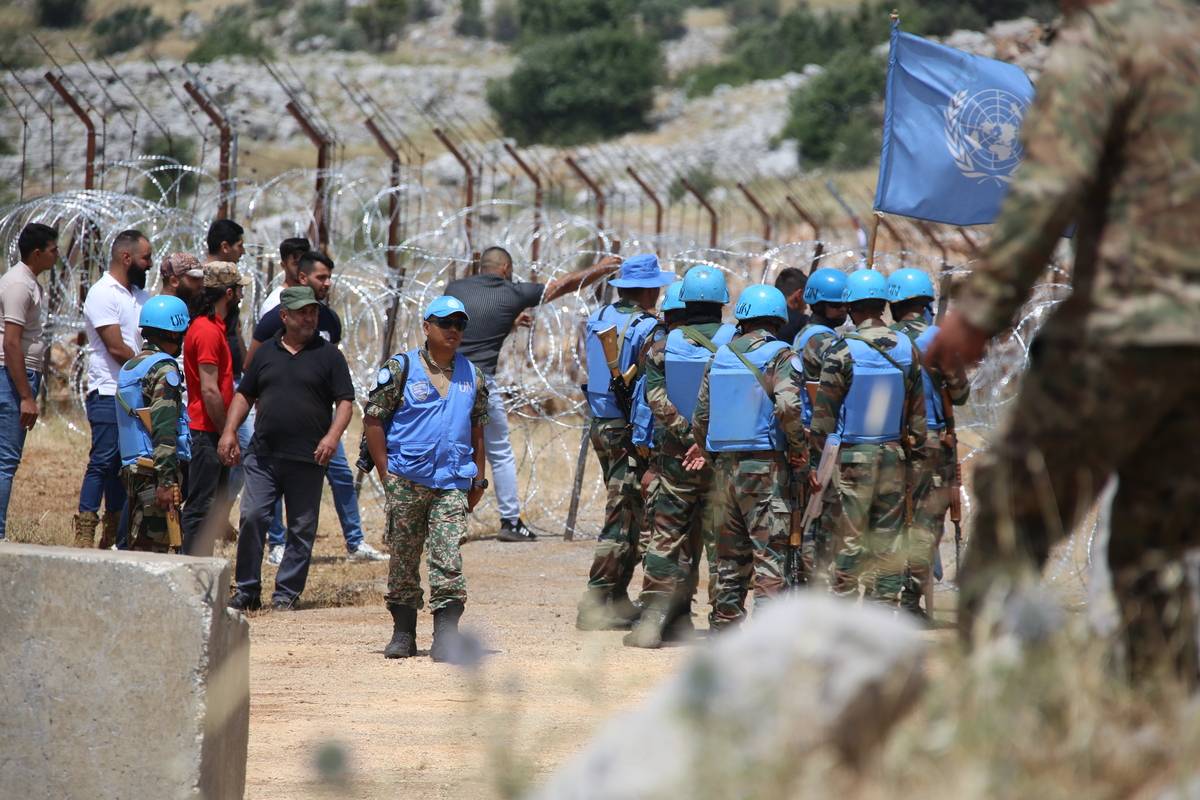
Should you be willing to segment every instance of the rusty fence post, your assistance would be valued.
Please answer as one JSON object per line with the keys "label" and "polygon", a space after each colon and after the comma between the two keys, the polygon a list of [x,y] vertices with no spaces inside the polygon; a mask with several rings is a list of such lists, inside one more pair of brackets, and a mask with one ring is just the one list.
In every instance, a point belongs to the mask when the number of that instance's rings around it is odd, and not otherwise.
{"label": "rusty fence post", "polygon": [[504,148],[534,185],[534,207],[533,232],[531,250],[531,260],[535,262],[539,261],[544,197],[543,187],[540,175],[522,158],[517,150],[510,143],[506,142],[502,144]]}
{"label": "rusty fence post", "polygon": [[810,274],[817,268],[824,251],[824,243],[821,238],[821,226],[803,207],[792,194],[785,195],[785,200],[801,219],[812,228],[815,244],[813,257],[810,263]]}
{"label": "rusty fence post", "polygon": [[649,184],[636,172],[632,166],[626,166],[626,171],[637,184],[644,194],[649,198],[655,209],[655,232],[656,236],[655,251],[661,258],[662,252],[661,241],[664,223],[664,208],[662,202]]}
{"label": "rusty fence post", "polygon": [[708,213],[710,220],[709,247],[716,248],[718,240],[719,224],[719,218],[717,212],[704,195],[700,193],[692,183],[684,176],[680,175],[680,182],[684,189],[695,197],[698,202]]}
{"label": "rusty fence post", "polygon": [[603,234],[606,204],[603,191],[587,172],[583,170],[576,160],[571,156],[565,156],[565,162],[587,187],[595,199],[596,211],[596,221],[598,232],[597,246],[598,250],[603,250]]}
{"label": "rusty fence post", "polygon": [[310,231],[314,247],[328,249],[328,228],[325,198],[326,181],[332,142],[313,122],[311,118],[293,101],[288,101],[286,108],[317,149],[317,173],[315,181],[315,194],[313,206],[313,224]]}
{"label": "rusty fence post", "polygon": [[739,181],[736,185],[748,202],[752,205],[759,215],[763,225],[763,238],[765,242],[769,244],[772,240],[772,221],[770,213],[744,183]]}
{"label": "rusty fence post", "polygon": [[207,96],[205,92],[198,83],[188,80],[183,83],[184,90],[208,117],[218,131],[219,137],[218,181],[220,185],[217,217],[222,218],[230,218],[235,214],[236,190],[232,187],[234,156],[234,135],[232,127],[225,116]]}
{"label": "rusty fence post", "polygon": [[85,191],[94,189],[96,148],[97,144],[95,126],[90,116],[66,87],[61,80],[51,72],[46,72],[44,78],[83,123],[86,129],[86,156],[84,185]]}
{"label": "rusty fence post", "polygon": [[[468,251],[473,250],[474,243],[473,239],[472,222],[473,208],[475,200],[475,175],[474,170],[470,162],[440,127],[434,127],[433,132],[434,136],[442,143],[463,168],[465,180],[464,205],[466,212],[464,223]],[[455,276],[456,268],[452,268],[452,280]]]}

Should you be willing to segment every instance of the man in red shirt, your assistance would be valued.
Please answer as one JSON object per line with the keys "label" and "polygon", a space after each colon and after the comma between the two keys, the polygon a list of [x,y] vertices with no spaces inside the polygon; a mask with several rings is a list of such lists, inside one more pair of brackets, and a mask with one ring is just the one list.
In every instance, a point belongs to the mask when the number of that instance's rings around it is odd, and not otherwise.
{"label": "man in red shirt", "polygon": [[236,265],[229,262],[212,262],[204,266],[203,289],[197,309],[184,340],[184,370],[188,393],[188,411],[192,440],[192,459],[188,476],[187,501],[182,516],[183,552],[190,555],[211,556],[216,535],[223,529],[228,513],[229,500],[226,490],[228,471],[217,455],[217,444],[234,394],[232,357],[226,334],[226,319],[235,314],[242,296],[242,288],[250,283],[250,279],[241,275]]}

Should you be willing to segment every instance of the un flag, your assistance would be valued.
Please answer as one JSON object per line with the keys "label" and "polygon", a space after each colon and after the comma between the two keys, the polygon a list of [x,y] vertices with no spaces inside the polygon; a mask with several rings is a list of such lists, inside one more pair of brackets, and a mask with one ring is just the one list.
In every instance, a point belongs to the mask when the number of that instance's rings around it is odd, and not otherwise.
{"label": "un flag", "polygon": [[1013,173],[1022,159],[1020,124],[1034,97],[1034,87],[1023,71],[1014,65],[970,54],[899,31],[899,22],[893,22],[887,76],[884,127],[875,206],[879,211],[955,225],[988,224],[995,220]]}

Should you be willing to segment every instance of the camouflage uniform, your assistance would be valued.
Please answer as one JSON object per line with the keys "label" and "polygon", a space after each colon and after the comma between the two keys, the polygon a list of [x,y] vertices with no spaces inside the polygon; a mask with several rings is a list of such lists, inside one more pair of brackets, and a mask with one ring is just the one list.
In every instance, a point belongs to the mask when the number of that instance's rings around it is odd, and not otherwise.
{"label": "camouflage uniform", "polygon": [[[167,553],[169,548],[167,512],[157,505],[156,488],[177,488],[181,485],[179,464],[176,453],[179,418],[183,412],[182,395],[182,377],[177,362],[165,360],[149,369],[141,381],[142,396],[148,401],[143,407],[148,407],[153,427],[150,434],[153,451],[154,468],[151,473],[133,463],[122,469],[121,478],[130,499],[130,549]],[[125,365],[132,369],[144,358],[160,351],[148,342],[144,350]]]}
{"label": "camouflage uniform", "polygon": [[[790,531],[791,502],[789,454],[806,455],[809,446],[802,421],[802,371],[794,364],[795,352],[785,347],[761,371],[767,383],[771,387],[776,420],[787,442],[784,452],[715,453],[714,501],[717,536],[717,592],[709,622],[715,628],[726,628],[745,619],[745,602],[749,589],[754,589],[756,607],[784,589],[784,563]],[[709,368],[705,370],[693,418],[693,435],[698,443],[706,443],[712,413],[736,413],[738,409],[710,409]],[[728,346],[735,352],[745,353],[775,338],[759,330],[735,337]]]}
{"label": "camouflage uniform", "polygon": [[[901,606],[913,610],[919,607],[925,584],[932,579],[933,555],[942,537],[945,515],[949,508],[956,467],[955,452],[942,432],[928,431],[922,457],[910,464],[910,479],[912,490],[913,520],[906,533],[908,564],[908,574],[901,597]],[[960,406],[966,403],[969,395],[969,384],[964,371],[960,368],[948,374],[927,367],[934,386],[939,392],[944,385],[953,405]],[[908,336],[915,346],[918,339],[931,325],[920,316],[895,323],[891,328]]]}
{"label": "camouflage uniform", "polygon": [[1200,116],[1200,11],[1182,0],[1110,0],[1068,16],[1052,48],[1022,131],[1026,159],[1015,175],[982,265],[969,278],[960,297],[961,314],[987,335],[1006,329],[1071,221],[1076,221],[1073,295],[1055,311],[1033,344],[1031,364],[1008,422],[974,476],[977,501],[974,533],[962,567],[960,631],[968,636],[988,587],[1002,587],[1042,565],[1052,547],[1086,511],[1114,472],[1119,476],[1108,556],[1134,671],[1139,672],[1167,654],[1188,679],[1196,680],[1195,610],[1180,571],[1184,549],[1200,544],[1200,477],[1189,442],[1200,440]]}
{"label": "camouflage uniform", "polygon": [[[900,596],[906,565],[905,543],[903,535],[909,463],[902,444],[896,443],[842,445],[839,455],[839,494],[841,501],[841,517],[834,538],[835,594],[857,596],[861,585],[870,597],[894,604]],[[812,435],[821,442],[837,430],[840,412],[853,378],[853,359],[845,339],[839,339],[826,351],[813,416]],[[905,377],[905,416],[915,452],[923,448],[926,437],[926,422],[919,354],[913,347],[913,363]],[[866,320],[854,333],[886,353],[898,343],[897,334],[878,321]]]}
{"label": "camouflage uniform", "polygon": [[[841,504],[838,489],[838,475],[835,471],[824,493],[821,516],[806,531],[803,546],[803,557],[807,576],[826,577],[833,535],[839,523]],[[825,351],[838,338],[836,334],[820,332],[813,335],[806,344],[801,356],[804,384],[816,386],[820,383],[821,365]],[[810,436],[809,462],[802,475],[806,480],[809,472],[818,468],[822,451]],[[809,324],[821,324],[835,329],[839,326],[814,315]]]}
{"label": "camouflage uniform", "polygon": [[[466,589],[460,546],[467,533],[467,493],[458,489],[435,489],[389,473],[386,483],[387,536],[390,553],[386,605],[423,608],[423,595],[420,583],[419,568],[422,549],[427,548],[431,610],[437,611],[454,603],[466,603]],[[363,414],[381,420],[386,427],[394,413],[403,404],[403,368],[399,360],[393,357],[383,367],[391,372],[391,379],[377,384],[370,392]],[[473,365],[476,390],[471,416],[472,427],[486,425],[488,391],[482,373]]]}

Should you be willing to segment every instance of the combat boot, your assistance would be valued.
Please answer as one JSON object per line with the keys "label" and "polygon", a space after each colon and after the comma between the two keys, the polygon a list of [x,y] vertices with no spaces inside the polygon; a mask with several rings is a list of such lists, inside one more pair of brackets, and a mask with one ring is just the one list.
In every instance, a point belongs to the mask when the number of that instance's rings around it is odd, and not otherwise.
{"label": "combat boot", "polygon": [[100,521],[97,512],[78,512],[74,517],[74,535],[73,546],[79,548],[93,548],[95,541],[95,530]]}
{"label": "combat boot", "polygon": [[392,638],[383,651],[386,658],[405,658],[417,655],[416,638],[417,609],[408,606],[388,604],[388,608],[392,616],[394,625]]}
{"label": "combat boot", "polygon": [[690,641],[696,637],[696,632],[693,620],[691,602],[679,607],[668,617],[664,631],[664,640],[672,642]]}
{"label": "combat boot", "polygon": [[98,549],[107,550],[113,548],[117,543],[117,536],[120,523],[121,514],[118,512],[105,511],[102,522],[102,531]]}
{"label": "combat boot", "polygon": [[668,611],[665,605],[653,604],[644,608],[630,632],[623,637],[623,646],[651,649],[656,649],[662,646],[665,631],[668,621]]}
{"label": "combat boot", "polygon": [[434,635],[429,657],[435,662],[441,662],[464,666],[471,666],[478,663],[482,655],[482,647],[474,638],[459,631],[458,624],[465,607],[462,602],[456,601],[433,612],[434,620]]}
{"label": "combat boot", "polygon": [[630,600],[625,590],[619,588],[612,593],[609,606],[611,615],[621,623],[623,627],[629,627],[638,620],[643,611],[642,605]]}
{"label": "combat boot", "polygon": [[[576,628],[582,631],[627,630],[630,626],[630,620],[615,614],[612,605],[612,596],[610,591],[589,587],[578,604]],[[626,603],[633,606],[626,598]]]}

